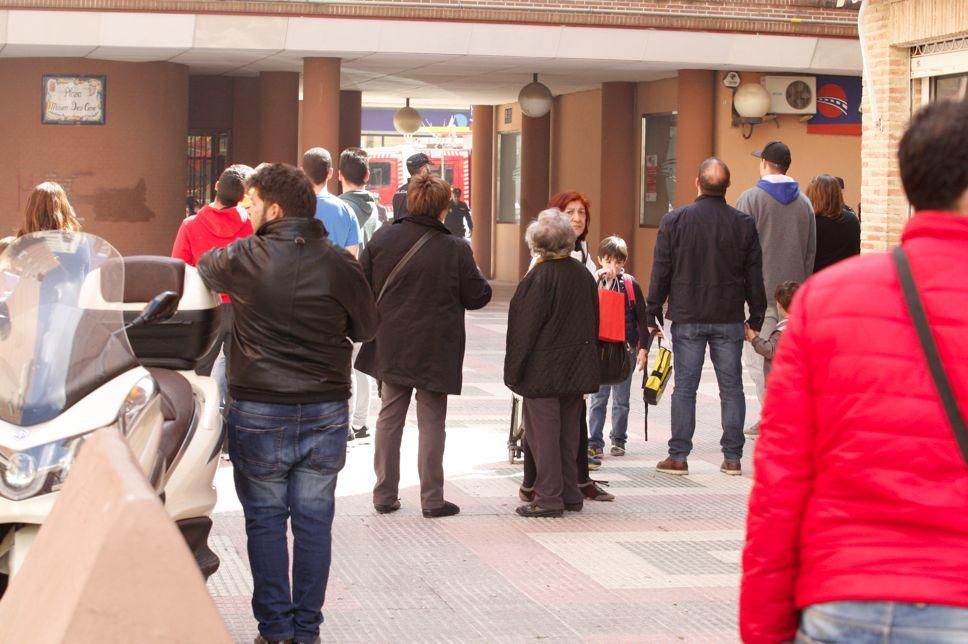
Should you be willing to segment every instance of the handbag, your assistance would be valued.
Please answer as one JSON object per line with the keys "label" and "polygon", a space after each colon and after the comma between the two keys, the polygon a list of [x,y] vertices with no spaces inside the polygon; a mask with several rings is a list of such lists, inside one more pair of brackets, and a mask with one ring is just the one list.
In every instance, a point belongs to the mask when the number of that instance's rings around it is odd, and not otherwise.
{"label": "handbag", "polygon": [[628,378],[633,365],[631,359],[629,345],[625,342],[606,342],[600,341],[598,345],[600,362],[600,385],[610,385],[622,383]]}
{"label": "handbag", "polygon": [[915,283],[906,254],[901,246],[897,246],[893,252],[893,259],[898,272],[906,304],[915,326],[931,375],[965,462],[968,463],[968,428],[960,411],[943,364]]}
{"label": "handbag", "polygon": [[626,326],[625,322],[626,306],[626,298],[618,289],[618,283],[616,279],[610,286],[603,281],[599,282],[598,294],[599,312],[599,341],[613,343],[624,343],[626,338]]}
{"label": "handbag", "polygon": [[658,350],[652,370],[643,377],[643,398],[646,403],[650,405],[657,405],[663,394],[672,372],[672,352],[667,348],[662,346],[662,339],[658,337]]}

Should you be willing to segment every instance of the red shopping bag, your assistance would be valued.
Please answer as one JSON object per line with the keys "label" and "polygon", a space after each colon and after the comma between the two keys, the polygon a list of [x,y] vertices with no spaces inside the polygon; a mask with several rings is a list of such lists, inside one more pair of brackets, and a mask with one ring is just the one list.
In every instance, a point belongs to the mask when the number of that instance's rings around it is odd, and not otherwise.
{"label": "red shopping bag", "polygon": [[626,306],[624,294],[617,290],[617,283],[616,289],[604,288],[599,288],[598,292],[599,300],[599,340],[607,342],[625,342],[625,313]]}

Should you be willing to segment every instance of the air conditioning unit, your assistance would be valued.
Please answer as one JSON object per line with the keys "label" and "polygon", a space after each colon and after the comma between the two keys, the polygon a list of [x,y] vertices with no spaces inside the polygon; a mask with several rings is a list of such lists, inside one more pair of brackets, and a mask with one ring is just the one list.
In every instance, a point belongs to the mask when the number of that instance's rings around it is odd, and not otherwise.
{"label": "air conditioning unit", "polygon": [[816,114],[816,76],[765,76],[761,78],[761,82],[771,96],[770,114]]}

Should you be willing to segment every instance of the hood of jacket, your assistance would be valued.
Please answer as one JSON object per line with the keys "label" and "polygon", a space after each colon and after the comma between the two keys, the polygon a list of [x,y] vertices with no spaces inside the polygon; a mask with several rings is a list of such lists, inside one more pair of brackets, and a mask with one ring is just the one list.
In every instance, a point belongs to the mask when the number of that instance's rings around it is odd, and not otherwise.
{"label": "hood of jacket", "polygon": [[800,196],[799,183],[787,175],[767,175],[761,179],[756,185],[763,190],[780,203],[785,205],[793,202]]}
{"label": "hood of jacket", "polygon": [[242,235],[244,229],[250,225],[248,215],[243,215],[241,211],[235,206],[223,209],[217,209],[209,205],[204,205],[195,216],[196,221],[200,222],[211,235],[219,238],[234,239]]}
{"label": "hood of jacket", "polygon": [[339,197],[343,200],[354,210],[360,226],[364,226],[369,219],[374,213],[376,200],[370,192],[363,190],[355,190],[342,193]]}

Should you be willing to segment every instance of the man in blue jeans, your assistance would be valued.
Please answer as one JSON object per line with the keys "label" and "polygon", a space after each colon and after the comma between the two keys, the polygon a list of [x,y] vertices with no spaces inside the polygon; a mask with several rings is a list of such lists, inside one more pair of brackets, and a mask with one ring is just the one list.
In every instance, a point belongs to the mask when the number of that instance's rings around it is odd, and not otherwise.
{"label": "man in blue jeans", "polygon": [[[211,289],[229,294],[235,306],[228,379],[230,401],[226,409],[230,458],[233,464],[236,488],[245,515],[248,552],[254,583],[252,607],[259,626],[257,642],[317,642],[331,558],[331,533],[337,475],[344,465],[349,418],[351,341],[368,341],[376,332],[377,314],[374,299],[359,265],[349,253],[328,240],[323,225],[315,218],[316,198],[310,180],[295,167],[276,163],[259,170],[248,181],[254,235],[203,255],[197,269]],[[291,583],[287,539],[287,519],[291,520],[294,542]]]}
{"label": "man in blue jeans", "polygon": [[[742,382],[742,353],[744,338],[745,303],[749,305],[750,317],[745,322],[756,332],[762,327],[766,305],[766,297],[762,275],[762,252],[753,218],[729,206],[724,199],[730,183],[729,168],[713,156],[701,164],[696,182],[698,196],[694,203],[668,213],[662,218],[656,244],[647,307],[650,329],[662,336],[663,306],[668,299],[667,317],[673,322],[671,327],[675,382],[672,398],[672,434],[669,444],[669,457],[658,463],[658,472],[682,475],[688,474],[687,458],[691,451],[695,425],[696,396],[707,347],[716,373],[721,401],[723,434],[721,442],[724,458],[720,471],[732,475],[741,475],[741,461],[744,442],[745,399]],[[639,364],[645,363],[644,351],[639,352]]]}

